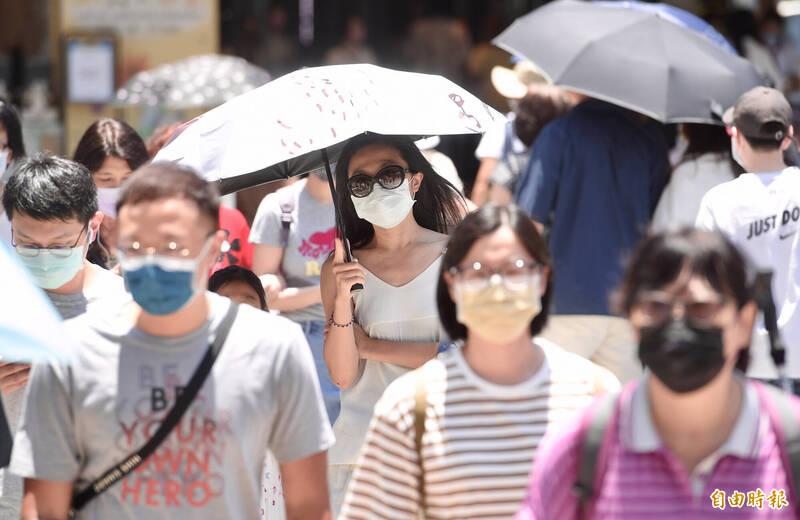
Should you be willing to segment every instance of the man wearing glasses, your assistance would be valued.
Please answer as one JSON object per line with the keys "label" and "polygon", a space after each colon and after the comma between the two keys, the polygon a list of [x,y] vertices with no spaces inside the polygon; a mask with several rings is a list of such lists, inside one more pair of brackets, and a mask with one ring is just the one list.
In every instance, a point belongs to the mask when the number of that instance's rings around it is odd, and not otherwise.
{"label": "man wearing glasses", "polygon": [[[15,175],[10,178],[3,194],[3,207],[10,220],[12,232],[12,244],[20,261],[26,266],[36,282],[44,291],[64,319],[72,318],[95,306],[101,307],[109,301],[122,302],[126,296],[121,278],[87,261],[85,255],[103,217],[98,210],[96,188],[90,172],[78,163],[55,157],[40,156],[21,161]],[[28,379],[29,365],[0,363],[0,385],[3,395],[3,400],[12,431],[16,430],[23,399],[23,389]],[[22,493],[22,481],[3,471],[0,498],[0,517],[5,518],[12,514],[18,515]]]}
{"label": "man wearing glasses", "polygon": [[[104,312],[91,312],[67,323],[69,331],[79,341],[77,361],[72,366],[36,365],[32,371],[23,423],[15,439],[10,470],[26,478],[22,518],[67,520],[71,506],[78,510],[88,489],[96,492],[75,515],[76,519],[95,518],[249,519],[258,515],[263,463],[268,449],[279,461],[288,519],[316,520],[329,517],[325,452],[334,442],[316,377],[313,359],[300,327],[284,318],[246,306],[234,307],[230,299],[206,291],[207,273],[219,255],[225,232],[218,230],[219,198],[215,188],[193,173],[172,164],[158,163],[140,168],[123,187],[117,204],[119,257],[124,279],[133,301]],[[179,422],[167,418],[177,403],[185,403],[184,393],[193,397]],[[152,453],[131,459],[152,437],[163,439]],[[175,424],[161,437],[161,424]],[[118,474],[108,486],[104,475]]]}

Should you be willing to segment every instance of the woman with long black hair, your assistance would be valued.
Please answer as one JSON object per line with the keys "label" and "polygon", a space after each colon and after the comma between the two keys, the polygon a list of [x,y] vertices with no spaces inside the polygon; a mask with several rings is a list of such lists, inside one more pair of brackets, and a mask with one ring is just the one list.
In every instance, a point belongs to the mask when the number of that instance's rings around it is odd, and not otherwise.
{"label": "woman with long black hair", "polygon": [[[435,298],[439,267],[447,240],[446,231],[459,221],[465,210],[464,200],[453,186],[437,174],[410,138],[366,134],[351,140],[342,152],[336,168],[337,196],[342,212],[345,230],[353,250],[354,261],[346,263],[342,241],[337,239],[335,255],[323,265],[321,277],[322,300],[328,322],[328,330],[324,348],[325,359],[332,379],[341,389],[341,412],[334,426],[337,443],[329,452],[329,480],[334,518],[338,513],[371,417],[374,405],[388,384],[402,374],[434,357],[442,339]],[[363,290],[352,292],[351,287],[357,283],[363,284]]]}
{"label": "woman with long black hair", "polygon": [[[4,187],[14,172],[16,164],[26,156],[19,113],[14,106],[0,97],[0,197],[2,197]],[[0,206],[0,240],[11,244],[11,226],[8,218]]]}

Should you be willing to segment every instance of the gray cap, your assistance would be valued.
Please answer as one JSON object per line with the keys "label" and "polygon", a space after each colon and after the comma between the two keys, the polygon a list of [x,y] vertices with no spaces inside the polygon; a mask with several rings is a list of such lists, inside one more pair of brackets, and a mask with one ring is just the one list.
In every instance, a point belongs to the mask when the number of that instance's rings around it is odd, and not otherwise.
{"label": "gray cap", "polygon": [[781,141],[788,136],[793,116],[792,108],[784,95],[776,89],[758,86],[743,94],[738,100],[734,107],[729,108],[723,116],[723,123],[736,127],[746,138],[770,141]]}

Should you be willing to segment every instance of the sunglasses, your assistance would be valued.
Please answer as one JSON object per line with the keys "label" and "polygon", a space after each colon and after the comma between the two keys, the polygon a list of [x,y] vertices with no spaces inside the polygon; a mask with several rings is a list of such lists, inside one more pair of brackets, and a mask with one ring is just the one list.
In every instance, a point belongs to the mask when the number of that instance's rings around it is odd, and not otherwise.
{"label": "sunglasses", "polygon": [[352,196],[359,198],[367,197],[372,191],[376,182],[385,189],[390,190],[395,189],[402,185],[406,173],[412,173],[412,170],[398,165],[389,165],[382,168],[373,176],[362,174],[355,175],[347,180],[347,186],[348,190]]}

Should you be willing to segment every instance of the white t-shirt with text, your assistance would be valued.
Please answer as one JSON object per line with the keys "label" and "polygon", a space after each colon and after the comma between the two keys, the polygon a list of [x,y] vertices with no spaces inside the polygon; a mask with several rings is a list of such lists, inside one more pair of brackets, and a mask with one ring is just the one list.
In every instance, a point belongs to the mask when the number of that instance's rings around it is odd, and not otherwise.
{"label": "white t-shirt with text", "polygon": [[734,180],[718,185],[707,192],[701,203],[696,222],[697,227],[708,230],[719,230],[731,240],[746,256],[757,271],[773,271],[772,294],[778,313],[778,325],[787,347],[786,373],[790,377],[800,379],[800,168],[790,167],[779,172],[752,174],[744,174]]}

